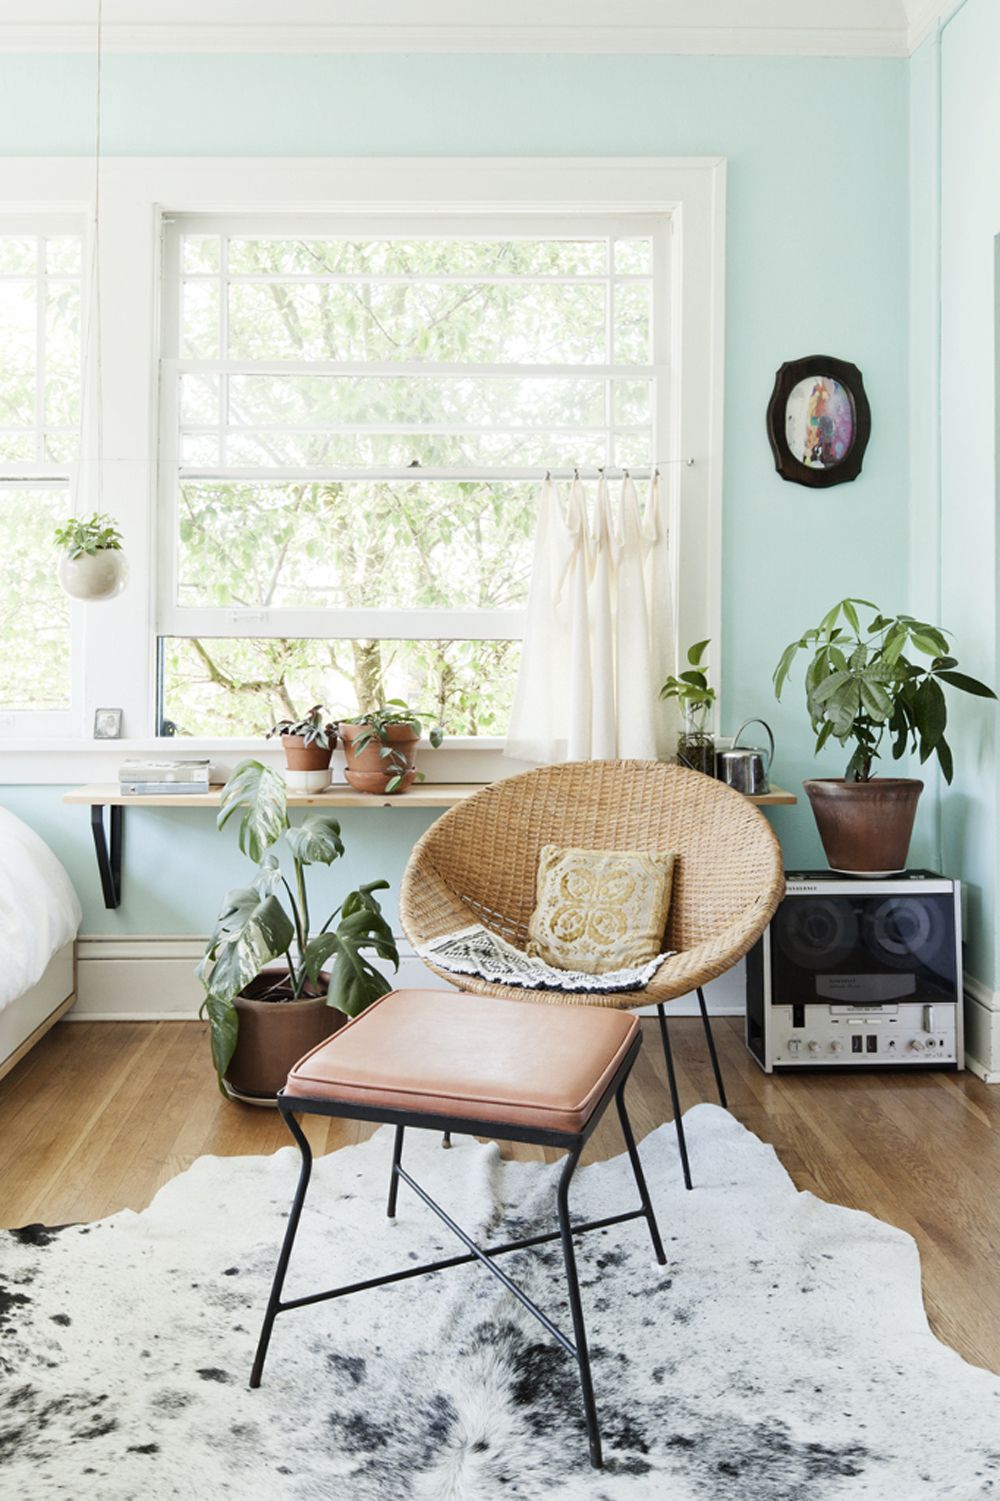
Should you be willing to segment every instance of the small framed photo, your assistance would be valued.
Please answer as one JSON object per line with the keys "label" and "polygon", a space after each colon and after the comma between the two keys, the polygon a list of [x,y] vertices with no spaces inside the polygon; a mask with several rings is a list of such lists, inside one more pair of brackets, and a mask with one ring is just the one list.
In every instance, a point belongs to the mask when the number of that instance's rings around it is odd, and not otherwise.
{"label": "small framed photo", "polygon": [[853,480],[859,475],[871,428],[871,416],[861,372],[855,364],[822,354],[788,362],[778,370],[767,413],[767,428],[777,471],[785,480],[812,488],[823,488]]}
{"label": "small framed photo", "polygon": [[94,739],[116,739],[121,738],[123,718],[123,710],[119,708],[96,708],[95,713],[93,735]]}

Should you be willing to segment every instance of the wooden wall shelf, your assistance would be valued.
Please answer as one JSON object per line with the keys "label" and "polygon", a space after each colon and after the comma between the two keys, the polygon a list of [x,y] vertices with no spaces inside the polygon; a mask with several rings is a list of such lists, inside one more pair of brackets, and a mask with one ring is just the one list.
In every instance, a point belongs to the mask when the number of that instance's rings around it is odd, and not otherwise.
{"label": "wooden wall shelf", "polygon": [[[152,809],[187,808],[217,809],[221,802],[222,786],[213,786],[204,794],[124,795],[116,784],[95,784],[78,787],[64,794],[63,803],[90,807],[91,825],[105,906],[112,910],[120,907],[122,890],[122,850],[124,810],[131,807]],[[419,784],[400,796],[359,793],[341,783],[321,792],[308,793],[289,791],[287,801],[291,808],[377,808],[444,809],[454,806],[482,789],[485,784],[475,783]],[[769,793],[750,797],[748,801],[761,806],[794,805],[798,798],[781,788],[773,786]],[[109,810],[109,830],[105,826],[104,808]]]}

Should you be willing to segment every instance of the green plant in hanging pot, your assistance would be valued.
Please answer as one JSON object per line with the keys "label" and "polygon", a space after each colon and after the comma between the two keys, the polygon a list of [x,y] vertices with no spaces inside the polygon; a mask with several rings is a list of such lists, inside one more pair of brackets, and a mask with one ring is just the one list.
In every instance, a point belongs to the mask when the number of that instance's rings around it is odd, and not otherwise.
{"label": "green plant in hanging pot", "polygon": [[111,516],[94,512],[88,519],[72,517],[54,531],[54,542],[62,552],[58,569],[60,586],[72,597],[88,601],[99,601],[113,598],[124,589],[127,579],[127,566],[123,550],[121,533]]}
{"label": "green plant in hanging pot", "polygon": [[947,783],[953,780],[953,756],[945,735],[948,719],[947,689],[995,700],[993,689],[960,671],[944,630],[903,614],[888,616],[868,600],[847,598],[834,605],[819,623],[785,648],[772,679],[779,699],[798,652],[811,653],[805,676],[806,702],[819,753],[831,739],[852,750],[843,777],[810,779],[805,784],[831,869],[870,876],[893,873],[905,868],[917,803],[924,784],[920,779],[876,776],[874,772],[887,741],[896,760],[909,752],[918,754],[921,764],[935,756]]}
{"label": "green plant in hanging pot", "polygon": [[286,782],[280,773],[255,760],[245,760],[235,770],[222,792],[218,827],[239,814],[238,846],[258,867],[250,885],[228,892],[197,972],[207,993],[201,1011],[210,1024],[212,1054],[222,1091],[256,1103],[272,1103],[294,1062],[391,988],[370,957],[382,958],[398,969],[398,952],[374,892],[389,887],[383,878],[350,891],[316,929],[306,875],[310,866],[330,866],[345,852],[339,822],[327,811],[310,814],[297,826],[288,822]]}
{"label": "green plant in hanging pot", "polygon": [[704,661],[704,654],[711,641],[707,639],[691,646],[687,653],[688,668],[678,675],[668,677],[658,693],[661,701],[676,701],[681,713],[684,727],[678,738],[677,751],[678,760],[683,764],[711,776],[715,775],[715,751],[713,738],[707,727],[716,698],[716,690],[709,686],[707,665]]}
{"label": "green plant in hanging pot", "polygon": [[[425,775],[416,768],[416,751],[422,732],[422,721],[428,717],[425,711],[414,711],[403,700],[391,699],[381,706],[341,722],[338,727],[345,753],[345,777],[354,790],[377,794],[398,794],[406,792],[414,782],[423,782]],[[431,747],[438,748],[444,740],[443,731],[436,726],[427,731]]]}

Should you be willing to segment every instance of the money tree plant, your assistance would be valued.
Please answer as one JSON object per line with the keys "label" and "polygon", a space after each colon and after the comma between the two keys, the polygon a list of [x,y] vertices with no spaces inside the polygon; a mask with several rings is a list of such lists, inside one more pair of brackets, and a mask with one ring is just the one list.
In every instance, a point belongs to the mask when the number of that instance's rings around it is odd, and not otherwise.
{"label": "money tree plant", "polygon": [[[852,749],[845,773],[845,781],[871,781],[887,735],[894,760],[912,750],[924,764],[935,754],[946,781],[953,781],[953,755],[945,735],[948,719],[946,687],[989,700],[997,698],[992,688],[960,671],[945,631],[905,614],[887,616],[871,601],[848,597],[834,605],[815,628],[808,630],[784,650],[773,675],[776,697],[780,696],[798,652],[811,652],[805,675],[806,701],[819,753],[831,738]],[[863,626],[864,615],[873,617]]]}

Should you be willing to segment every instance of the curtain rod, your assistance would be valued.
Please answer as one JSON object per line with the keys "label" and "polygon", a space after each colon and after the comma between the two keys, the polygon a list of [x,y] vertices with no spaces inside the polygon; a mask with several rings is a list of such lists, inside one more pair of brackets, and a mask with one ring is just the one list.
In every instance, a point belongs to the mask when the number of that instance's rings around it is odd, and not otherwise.
{"label": "curtain rod", "polygon": [[657,475],[662,468],[679,465],[694,467],[696,460],[692,457],[655,461],[653,465],[609,467],[605,466],[583,467],[575,467],[571,469],[546,469],[544,477],[546,480],[555,479],[578,479],[619,477],[644,478]]}

